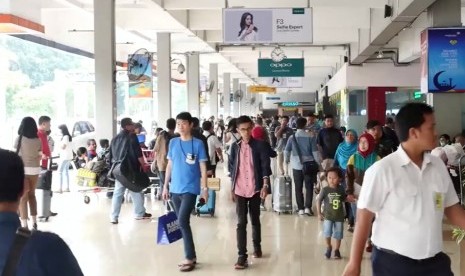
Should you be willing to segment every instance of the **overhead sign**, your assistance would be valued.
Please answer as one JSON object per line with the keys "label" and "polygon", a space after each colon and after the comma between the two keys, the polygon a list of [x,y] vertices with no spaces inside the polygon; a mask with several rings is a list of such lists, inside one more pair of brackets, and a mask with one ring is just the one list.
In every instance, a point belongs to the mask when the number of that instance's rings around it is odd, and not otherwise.
{"label": "overhead sign", "polygon": [[313,38],[312,13],[312,8],[293,8],[271,9],[255,9],[233,8],[231,9],[223,9],[223,40],[225,44],[244,44],[267,43],[313,43]]}
{"label": "overhead sign", "polygon": [[421,78],[421,88],[422,92],[438,93],[445,92],[465,92],[465,28],[432,28],[424,30],[421,36],[421,61],[422,65]]}
{"label": "overhead sign", "polygon": [[275,87],[261,86],[248,86],[248,92],[251,93],[270,93],[274,94],[276,93],[276,89]]}
{"label": "overhead sign", "polygon": [[283,107],[295,107],[300,105],[300,103],[298,102],[282,102],[281,105]]}
{"label": "overhead sign", "polygon": [[275,62],[271,59],[258,59],[258,76],[261,77],[304,77],[304,58],[300,59],[284,59],[280,62]]}
{"label": "overhead sign", "polygon": [[301,88],[303,85],[303,78],[299,77],[272,77],[270,78],[262,78],[261,83],[268,85],[266,86],[271,86],[279,88]]}
{"label": "overhead sign", "polygon": [[279,100],[282,98],[280,97],[266,97],[266,100]]}

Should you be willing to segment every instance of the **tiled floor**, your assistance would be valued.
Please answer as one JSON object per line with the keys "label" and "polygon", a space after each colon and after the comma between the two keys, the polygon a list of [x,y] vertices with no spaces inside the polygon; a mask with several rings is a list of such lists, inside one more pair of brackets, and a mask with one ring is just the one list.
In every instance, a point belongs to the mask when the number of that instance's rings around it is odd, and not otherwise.
{"label": "tiled floor", "polygon": [[[246,271],[234,271],[233,266],[237,257],[235,237],[236,222],[234,204],[229,201],[229,182],[223,181],[223,189],[219,192],[217,200],[217,209],[215,217],[192,217],[191,221],[199,263],[191,275],[280,275],[292,276],[297,275],[341,275],[347,260],[352,235],[346,231],[341,250],[344,260],[326,260],[323,255],[325,248],[324,240],[321,235],[322,225],[315,217],[300,217],[296,215],[281,215],[271,212],[262,212],[262,245],[265,258],[257,260],[249,258],[250,266]],[[48,222],[39,224],[40,230],[49,230],[57,233],[65,239],[78,259],[85,275],[137,276],[154,275],[179,275],[177,265],[183,258],[182,241],[171,245],[156,245],[157,221],[135,221],[132,215],[132,204],[124,203],[119,225],[113,225],[109,223],[110,202],[102,192],[98,198],[91,193],[91,204],[84,204],[82,195],[76,192],[53,196],[52,209],[60,214]],[[460,275],[458,271],[459,251],[458,246],[453,242],[446,242],[446,251],[452,258],[455,275]],[[146,196],[146,209],[156,217],[163,215],[161,202]],[[371,275],[369,257],[366,253],[364,262],[362,275]],[[249,240],[249,249],[253,249]]]}

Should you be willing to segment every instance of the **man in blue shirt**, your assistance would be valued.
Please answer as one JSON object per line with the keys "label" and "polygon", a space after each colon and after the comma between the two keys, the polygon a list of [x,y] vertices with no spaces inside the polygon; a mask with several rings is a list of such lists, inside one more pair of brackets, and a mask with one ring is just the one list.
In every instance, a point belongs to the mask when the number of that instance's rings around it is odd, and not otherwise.
{"label": "man in blue shirt", "polygon": [[[79,275],[83,275],[78,263],[73,254],[67,245],[60,237],[55,234],[44,232],[34,231],[22,249],[15,275],[26,276],[58,276],[65,275],[70,276]],[[22,161],[15,153],[0,149],[0,185],[0,273],[4,270],[9,253],[15,239],[16,234],[16,230],[20,227],[20,223],[17,212],[19,204],[19,200],[23,192],[24,174],[24,170]]]}
{"label": "man in blue shirt", "polygon": [[168,200],[170,196],[177,215],[183,238],[185,255],[185,260],[179,265],[180,271],[185,272],[193,270],[197,261],[190,223],[190,216],[195,207],[196,199],[202,189],[202,197],[207,203],[208,199],[207,174],[207,161],[208,159],[203,142],[199,139],[192,137],[193,122],[191,114],[187,112],[181,112],[176,118],[177,127],[180,137],[170,139],[168,155],[168,164],[166,169],[165,182],[163,192],[163,199]]}

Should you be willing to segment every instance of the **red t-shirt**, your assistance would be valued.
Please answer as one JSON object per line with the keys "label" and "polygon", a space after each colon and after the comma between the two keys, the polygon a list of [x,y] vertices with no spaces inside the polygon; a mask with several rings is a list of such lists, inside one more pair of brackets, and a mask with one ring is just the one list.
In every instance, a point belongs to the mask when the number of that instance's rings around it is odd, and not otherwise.
{"label": "red t-shirt", "polygon": [[46,132],[41,130],[38,131],[38,136],[41,142],[42,146],[42,150],[43,154],[48,158],[46,159],[42,159],[41,162],[41,167],[43,168],[47,168],[48,160],[51,156],[51,152],[49,146]]}

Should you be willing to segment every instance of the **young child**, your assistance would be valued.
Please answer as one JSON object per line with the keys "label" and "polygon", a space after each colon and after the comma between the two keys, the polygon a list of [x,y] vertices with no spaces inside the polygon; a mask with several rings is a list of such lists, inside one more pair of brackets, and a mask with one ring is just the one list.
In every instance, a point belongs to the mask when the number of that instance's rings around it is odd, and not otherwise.
{"label": "young child", "polygon": [[[344,203],[346,199],[346,195],[341,184],[342,176],[342,171],[338,168],[332,167],[326,171],[326,177],[328,182],[328,186],[324,187],[321,191],[317,199],[317,212],[320,220],[324,221],[323,228],[324,236],[326,240],[327,248],[325,255],[327,259],[330,259],[332,253],[331,236],[336,242],[334,256],[335,259],[341,259],[341,255],[339,250],[343,236],[343,227],[345,215],[344,214]],[[322,202],[324,202],[324,210],[322,216],[321,209]]]}
{"label": "young child", "polygon": [[108,139],[99,139],[100,149],[98,153],[98,159],[101,160],[106,160],[108,157],[110,150],[110,144]]}
{"label": "young child", "polygon": [[89,161],[93,160],[97,155],[96,148],[97,150],[97,144],[95,139],[89,139],[87,142],[87,156]]}
{"label": "young child", "polygon": [[77,169],[84,168],[86,165],[88,161],[87,151],[86,148],[82,147],[81,147],[77,149],[75,163]]}

